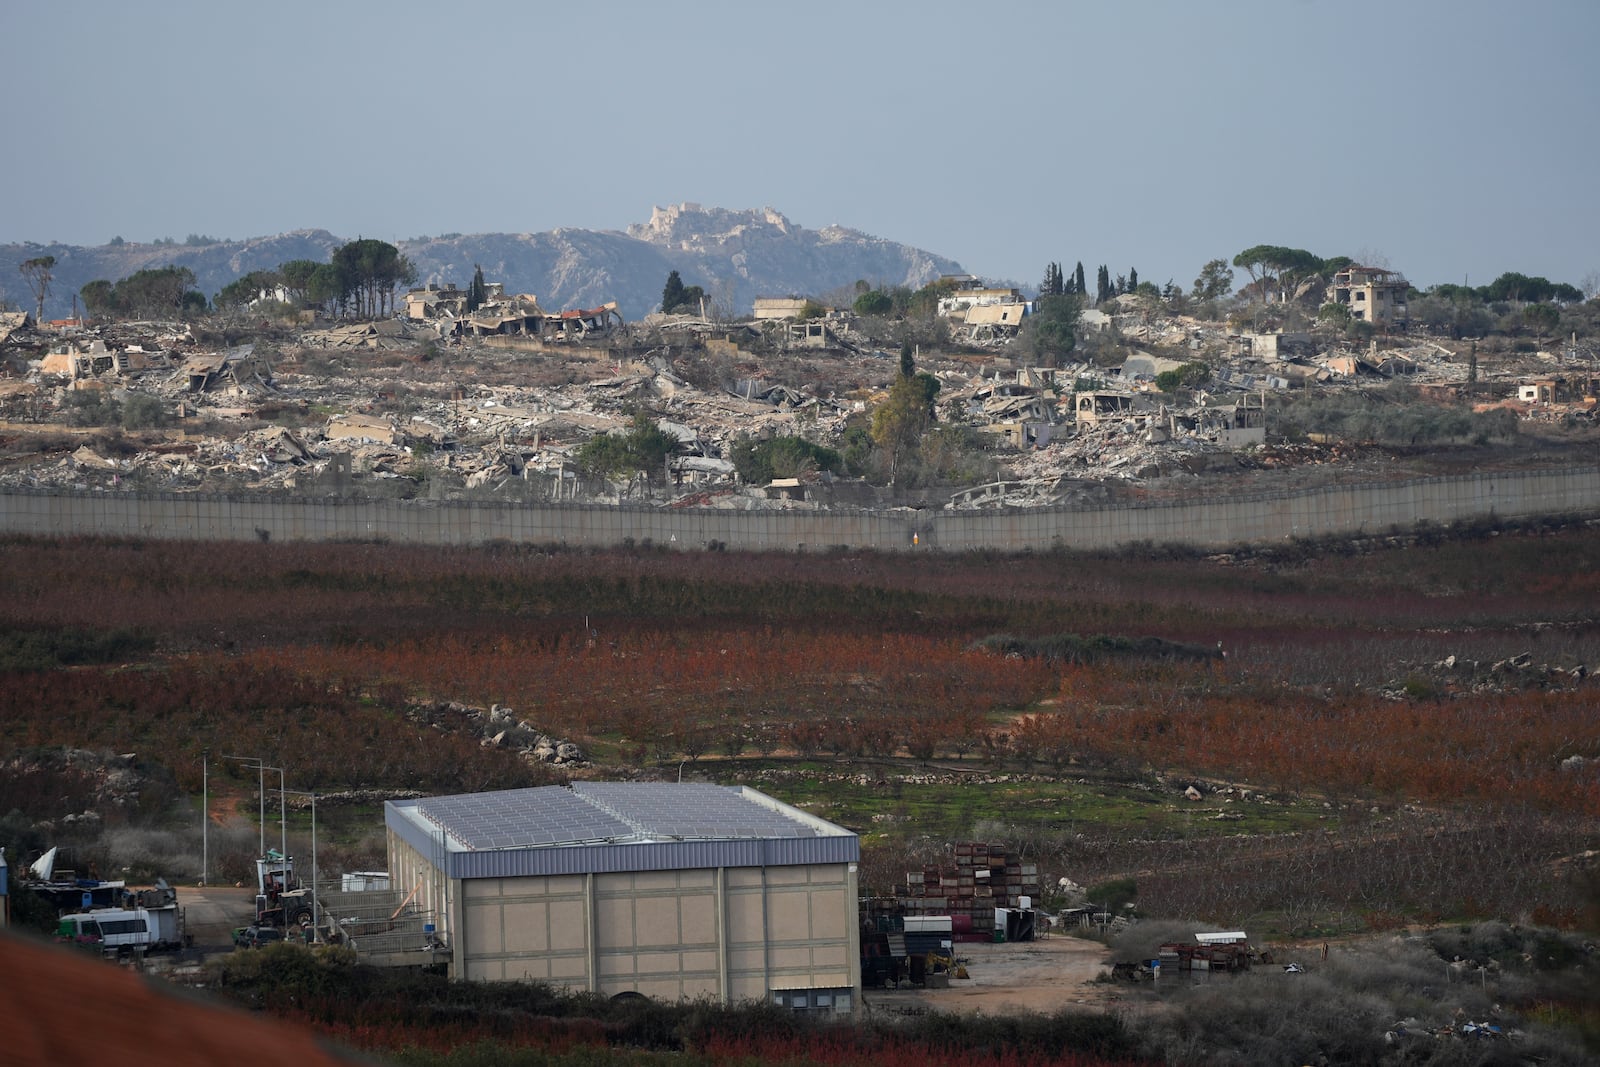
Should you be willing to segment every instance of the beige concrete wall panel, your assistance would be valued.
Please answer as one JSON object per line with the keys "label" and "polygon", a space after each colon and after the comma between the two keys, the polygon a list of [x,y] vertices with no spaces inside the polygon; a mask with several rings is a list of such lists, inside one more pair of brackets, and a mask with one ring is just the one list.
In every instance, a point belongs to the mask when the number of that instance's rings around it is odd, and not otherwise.
{"label": "beige concrete wall panel", "polygon": [[644,976],[678,975],[686,970],[685,953],[675,951],[671,952],[640,952],[633,957],[637,974]]}
{"label": "beige concrete wall panel", "polygon": [[754,976],[758,978],[763,968],[766,955],[765,949],[758,944],[754,947],[747,946],[729,949],[727,954],[730,976]]}
{"label": "beige concrete wall panel", "polygon": [[811,913],[809,895],[799,891],[786,892],[774,892],[770,894],[769,915],[769,925],[770,935],[775,942],[810,939]]}
{"label": "beige concrete wall panel", "polygon": [[508,980],[532,981],[545,982],[553,979],[550,966],[551,960],[547,958],[517,958],[501,961]]}
{"label": "beige concrete wall panel", "polygon": [[600,956],[598,970],[603,983],[607,980],[612,980],[622,977],[633,977],[637,972],[637,957],[630,953],[605,953]]}
{"label": "beige concrete wall panel", "polygon": [[551,920],[551,904],[543,901],[503,905],[503,951],[510,953],[541,953],[549,951],[552,947]]}
{"label": "beige concrete wall panel", "polygon": [[636,944],[633,901],[626,898],[598,898],[595,905],[595,931],[596,947],[603,951],[631,947]]}
{"label": "beige concrete wall panel", "polygon": [[464,905],[465,936],[462,940],[462,949],[469,959],[504,953],[507,949],[504,936],[506,929],[505,917],[499,904]]}
{"label": "beige concrete wall panel", "polygon": [[679,919],[678,902],[676,897],[642,898],[634,902],[634,922],[635,944],[642,947],[682,944]]}
{"label": "beige concrete wall panel", "polygon": [[583,951],[588,941],[585,925],[585,909],[582,901],[552,901],[549,906],[550,936],[550,948],[554,951]]}
{"label": "beige concrete wall panel", "polygon": [[718,954],[713,947],[709,949],[687,949],[681,953],[680,967],[684,972],[715,981],[718,975]]}
{"label": "beige concrete wall panel", "polygon": [[829,937],[844,937],[848,932],[850,912],[842,890],[812,889],[809,900],[812,923],[810,936],[818,938]]}
{"label": "beige concrete wall panel", "polygon": [[734,945],[760,941],[763,936],[764,916],[760,892],[730,891],[727,900],[727,941]]}
{"label": "beige concrete wall panel", "polygon": [[583,985],[587,978],[587,964],[583,956],[579,955],[553,956],[548,961],[549,978],[571,985]]}
{"label": "beige concrete wall panel", "polygon": [[812,948],[810,963],[810,967],[814,969],[824,969],[831,968],[837,971],[847,971],[850,963],[848,946],[843,944],[833,945],[818,944]]}
{"label": "beige concrete wall panel", "polygon": [[466,880],[463,884],[463,896],[465,900],[470,901],[491,898],[498,900],[502,896],[504,879],[483,878]]}
{"label": "beige concrete wall panel", "polygon": [[682,939],[685,944],[693,944],[714,942],[717,937],[717,900],[710,892],[695,894],[684,894],[679,901],[679,922]]}
{"label": "beige concrete wall panel", "polygon": [[807,944],[789,947],[775,946],[770,953],[771,968],[775,974],[781,972],[792,976],[807,973],[811,968],[811,948]]}

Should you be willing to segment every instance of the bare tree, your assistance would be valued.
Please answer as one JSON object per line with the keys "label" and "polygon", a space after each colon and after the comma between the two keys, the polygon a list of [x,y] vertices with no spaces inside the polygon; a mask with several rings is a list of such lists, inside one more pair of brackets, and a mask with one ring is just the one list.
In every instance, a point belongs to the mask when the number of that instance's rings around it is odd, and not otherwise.
{"label": "bare tree", "polygon": [[21,263],[18,268],[36,299],[36,322],[42,321],[44,305],[53,276],[53,268],[57,261],[52,254],[39,257],[31,258]]}

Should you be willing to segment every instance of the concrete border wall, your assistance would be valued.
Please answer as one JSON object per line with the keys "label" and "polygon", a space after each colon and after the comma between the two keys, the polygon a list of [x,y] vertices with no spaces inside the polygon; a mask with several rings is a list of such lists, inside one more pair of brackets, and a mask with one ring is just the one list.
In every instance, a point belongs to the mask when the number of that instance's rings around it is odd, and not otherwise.
{"label": "concrete border wall", "polygon": [[0,531],[7,534],[116,536],[205,540],[364,540],[463,545],[497,541],[607,548],[630,540],[696,551],[715,543],[743,550],[820,551],[837,546],[891,550],[991,550],[1104,549],[1139,542],[1213,548],[1333,535],[1382,533],[1426,522],[1442,524],[1469,519],[1600,513],[1600,467],[1485,474],[1274,493],[1203,496],[1180,501],[1100,507],[953,511],[737,511],[567,504],[314,499],[218,494],[156,494],[50,490],[0,492]]}

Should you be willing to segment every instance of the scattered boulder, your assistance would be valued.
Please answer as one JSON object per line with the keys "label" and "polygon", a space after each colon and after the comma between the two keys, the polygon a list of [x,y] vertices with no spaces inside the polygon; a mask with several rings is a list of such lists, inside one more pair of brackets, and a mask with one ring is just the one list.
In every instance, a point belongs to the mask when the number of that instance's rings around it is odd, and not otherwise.
{"label": "scattered boulder", "polygon": [[445,732],[462,732],[474,735],[484,748],[502,748],[520,753],[527,761],[565,766],[588,764],[587,755],[579,745],[568,739],[553,738],[545,734],[532,722],[519,720],[513,708],[496,703],[486,709],[452,700],[411,706],[408,716]]}

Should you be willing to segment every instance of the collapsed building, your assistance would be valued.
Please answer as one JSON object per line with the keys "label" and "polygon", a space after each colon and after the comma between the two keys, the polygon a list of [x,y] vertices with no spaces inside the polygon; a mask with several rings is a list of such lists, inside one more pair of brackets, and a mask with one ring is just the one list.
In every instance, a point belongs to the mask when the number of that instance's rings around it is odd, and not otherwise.
{"label": "collapsed building", "polygon": [[1378,325],[1403,325],[1408,319],[1407,295],[1413,286],[1399,273],[1385,269],[1352,264],[1336,273],[1327,293],[1328,301],[1348,308],[1352,318]]}
{"label": "collapsed building", "polygon": [[[1432,340],[1353,346],[1308,333],[1236,333],[1219,323],[1095,309],[1118,339],[1115,355],[1054,367],[1008,365],[993,348],[918,355],[940,383],[937,423],[968,429],[994,457],[982,483],[909,493],[798,470],[754,486],[742,483],[730,458],[739,439],[794,436],[834,448],[885,394],[874,385],[893,373],[893,355],[873,348],[844,313],[802,319],[795,299],[771,298],[768,322],[730,323],[677,314],[624,323],[613,304],[547,313],[532,294],[508,295],[491,282],[484,305],[468,312],[466,290],[430,286],[407,295],[407,316],[366,322],[312,324],[272,343],[209,351],[176,324],[122,324],[44,333],[16,314],[6,349],[25,373],[0,385],[0,403],[34,421],[68,409],[66,391],[86,388],[157,398],[177,436],[129,456],[88,442],[46,464],[16,466],[0,474],[0,483],[48,488],[87,486],[416,495],[491,494],[526,500],[622,502],[744,509],[861,506],[1027,507],[1104,497],[1105,490],[1235,468],[1235,455],[1267,442],[1274,392],[1355,388],[1400,377],[1453,396],[1469,383],[1469,361]],[[633,410],[649,410],[674,447],[660,470],[622,483],[584,472],[578,454],[592,436],[626,430]],[[1499,400],[1526,416],[1558,417],[1592,408],[1596,381],[1562,369],[1563,355],[1534,354],[1551,369],[1507,382]],[[1008,329],[1026,307],[1014,291],[967,285],[951,297],[950,316]],[[838,370],[838,379],[764,374],[760,360],[773,351],[797,365]],[[1203,387],[1165,394],[1157,383],[1200,363],[1207,373]],[[692,371],[698,359],[715,356],[734,369],[717,384]]]}

